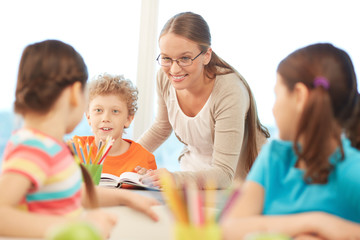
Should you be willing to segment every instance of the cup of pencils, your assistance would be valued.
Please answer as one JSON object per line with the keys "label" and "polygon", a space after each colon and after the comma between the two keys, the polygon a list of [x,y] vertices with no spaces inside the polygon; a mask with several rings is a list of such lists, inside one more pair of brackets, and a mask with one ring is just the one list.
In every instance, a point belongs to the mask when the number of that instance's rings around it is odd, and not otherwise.
{"label": "cup of pencils", "polygon": [[213,191],[200,191],[197,184],[193,182],[186,182],[179,188],[175,187],[175,182],[170,174],[165,173],[160,177],[163,186],[162,193],[167,204],[175,219],[174,232],[174,236],[176,240],[200,239],[215,240],[221,240],[221,234],[220,227],[218,224],[214,208],[215,207],[210,205],[215,202],[214,198],[216,197]]}
{"label": "cup of pencils", "polygon": [[73,153],[75,157],[79,159],[80,163],[87,169],[92,178],[95,185],[99,184],[101,178],[101,174],[104,161],[111,148],[114,141],[109,135],[104,142],[100,141],[99,145],[97,146],[93,143],[83,142],[79,139],[76,141],[72,139],[68,140],[68,144]]}

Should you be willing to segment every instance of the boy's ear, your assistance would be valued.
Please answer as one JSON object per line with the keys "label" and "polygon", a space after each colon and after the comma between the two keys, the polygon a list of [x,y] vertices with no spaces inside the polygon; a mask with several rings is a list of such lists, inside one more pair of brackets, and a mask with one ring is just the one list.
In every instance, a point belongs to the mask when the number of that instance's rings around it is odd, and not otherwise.
{"label": "boy's ear", "polygon": [[86,118],[88,122],[89,126],[91,126],[90,115],[88,109],[85,113]]}
{"label": "boy's ear", "polygon": [[134,115],[128,115],[127,120],[124,125],[125,128],[128,128],[133,120],[134,119]]}
{"label": "boy's ear", "polygon": [[306,85],[300,82],[299,82],[295,84],[294,89],[296,103],[296,107],[298,110],[298,111],[302,112],[307,101],[310,93],[310,91]]}

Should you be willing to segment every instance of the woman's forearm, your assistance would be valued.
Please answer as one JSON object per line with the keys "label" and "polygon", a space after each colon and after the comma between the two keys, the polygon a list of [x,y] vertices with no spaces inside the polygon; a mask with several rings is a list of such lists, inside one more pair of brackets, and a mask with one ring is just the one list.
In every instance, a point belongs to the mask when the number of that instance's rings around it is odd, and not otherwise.
{"label": "woman's forearm", "polygon": [[[173,172],[174,177],[176,182],[176,185],[179,186],[183,185],[184,182],[191,180],[196,182],[200,181],[204,179],[213,179],[214,181],[215,182],[211,185],[216,185],[216,188],[221,189],[225,189],[232,185],[233,176],[229,173],[227,173],[224,169],[217,167],[213,167],[210,169],[204,170],[200,170],[195,172],[191,171],[181,171]],[[215,188],[212,186],[205,185],[204,188],[211,189]],[[207,184],[206,182],[203,184]]]}
{"label": "woman's forearm", "polygon": [[154,123],[141,137],[137,142],[141,145],[147,150],[151,152],[154,152],[170,135],[172,131],[172,129],[170,125],[165,124],[162,126],[159,124]]}

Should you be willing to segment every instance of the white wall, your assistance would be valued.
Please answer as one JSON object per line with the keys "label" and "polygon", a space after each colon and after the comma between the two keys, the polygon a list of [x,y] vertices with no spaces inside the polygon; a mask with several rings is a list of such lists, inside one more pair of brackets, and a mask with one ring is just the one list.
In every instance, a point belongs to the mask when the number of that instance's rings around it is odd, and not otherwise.
{"label": "white wall", "polygon": [[[88,66],[90,77],[102,72],[123,74],[136,83],[140,90],[139,103],[140,108],[131,129],[128,130],[130,137],[134,131],[135,140],[150,124],[156,111],[155,78],[155,72],[158,67],[154,62],[158,53],[157,40],[160,30],[167,20],[175,14],[184,11],[191,11],[201,14],[209,24],[212,35],[212,47],[217,54],[236,68],[247,80],[255,95],[261,120],[266,126],[275,127],[271,110],[274,99],[273,89],[277,64],[288,54],[298,48],[314,42],[329,42],[347,51],[352,58],[356,70],[360,72],[360,35],[358,31],[360,21],[359,4],[357,0],[233,0],[141,0],[108,0],[104,1],[88,0],[65,0],[61,1],[39,0],[13,0],[11,1],[0,1],[0,68],[1,72],[0,103],[0,111],[11,110],[14,97],[17,70],[22,50],[30,43],[50,38],[60,39],[73,45],[83,56]],[[158,151],[173,151],[174,139],[173,138]],[[166,155],[176,164],[176,154]],[[0,143],[5,130],[9,129],[0,129]],[[81,125],[86,128],[86,121]]]}

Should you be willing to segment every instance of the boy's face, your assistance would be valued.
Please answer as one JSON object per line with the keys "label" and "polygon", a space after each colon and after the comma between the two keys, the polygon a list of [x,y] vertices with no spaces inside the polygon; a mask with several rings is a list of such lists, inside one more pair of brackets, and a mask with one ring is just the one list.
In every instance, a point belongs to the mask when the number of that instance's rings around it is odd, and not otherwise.
{"label": "boy's face", "polygon": [[101,95],[97,96],[92,100],[90,101],[89,106],[88,112],[86,114],[88,122],[91,127],[97,141],[101,140],[105,141],[108,135],[116,140],[122,137],[124,127],[126,128],[130,126],[134,116],[129,116],[127,107],[126,102],[116,95],[111,94],[109,95]]}

